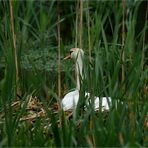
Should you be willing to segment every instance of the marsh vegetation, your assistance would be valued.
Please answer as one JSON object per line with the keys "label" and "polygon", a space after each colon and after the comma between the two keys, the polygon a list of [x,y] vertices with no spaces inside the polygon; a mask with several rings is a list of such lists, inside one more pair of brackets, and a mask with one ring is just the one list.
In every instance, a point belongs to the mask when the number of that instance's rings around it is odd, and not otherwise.
{"label": "marsh vegetation", "polygon": [[[115,1],[80,0],[74,1],[57,1],[53,0],[45,1],[37,1],[33,0],[29,1],[10,0],[8,1],[0,1],[0,78],[0,146],[13,147],[90,147],[144,146],[148,146],[148,63],[148,1],[125,0]],[[80,92],[80,104],[75,115],[70,112],[63,112],[59,105],[60,101],[66,93],[76,86],[75,82],[74,65],[73,61],[63,61],[64,56],[74,47],[78,47],[83,49],[85,53],[84,66],[84,73],[85,77],[82,84]],[[82,104],[86,98],[84,94],[85,90],[91,93],[92,100],[94,96],[112,96],[113,106],[109,112],[94,111],[91,107],[85,112]],[[114,103],[117,100],[121,100],[117,103]]]}

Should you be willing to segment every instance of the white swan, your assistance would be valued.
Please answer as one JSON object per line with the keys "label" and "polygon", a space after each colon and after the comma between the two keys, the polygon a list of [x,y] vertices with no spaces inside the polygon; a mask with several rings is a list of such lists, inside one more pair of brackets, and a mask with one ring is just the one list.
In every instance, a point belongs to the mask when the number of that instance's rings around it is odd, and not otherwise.
{"label": "white swan", "polygon": [[[73,110],[75,109],[78,103],[79,98],[80,84],[80,78],[84,79],[83,78],[82,72],[83,66],[83,61],[84,51],[82,49],[78,48],[72,48],[71,50],[70,48],[70,53],[67,57],[63,58],[66,59],[70,58],[74,60],[75,62],[76,81],[76,89],[73,91],[72,91],[65,95],[61,102],[61,106],[64,111]],[[109,110],[110,108],[111,102],[111,98],[109,97],[104,97],[100,98],[98,97],[94,97],[94,108],[95,110],[99,110],[100,104],[101,103],[102,112],[104,110]],[[90,97],[90,93],[86,92],[85,93],[85,97],[89,98]],[[88,101],[85,103],[89,104]]]}

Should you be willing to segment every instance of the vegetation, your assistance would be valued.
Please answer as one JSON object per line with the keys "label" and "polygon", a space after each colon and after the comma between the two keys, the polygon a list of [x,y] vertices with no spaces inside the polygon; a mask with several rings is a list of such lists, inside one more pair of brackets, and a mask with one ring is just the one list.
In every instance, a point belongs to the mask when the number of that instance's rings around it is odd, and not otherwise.
{"label": "vegetation", "polygon": [[[9,1],[0,1],[0,65],[0,146],[29,147],[27,146],[42,147],[89,147],[144,146],[148,146],[148,85],[148,14],[148,1],[124,1],[99,1],[95,0],[91,1],[84,1],[80,0],[74,1],[33,1],[21,1],[11,0]],[[74,71],[73,67],[74,63],[62,60],[71,47],[80,47],[85,51],[84,68],[84,79],[81,87],[80,96],[80,104],[77,108],[76,115],[69,112],[64,113],[59,106],[60,101],[67,92],[75,87]],[[84,92],[86,90],[91,93],[91,99],[95,96],[111,96],[113,103],[111,110],[108,112],[96,112],[89,106],[85,112],[82,105],[85,99]]]}

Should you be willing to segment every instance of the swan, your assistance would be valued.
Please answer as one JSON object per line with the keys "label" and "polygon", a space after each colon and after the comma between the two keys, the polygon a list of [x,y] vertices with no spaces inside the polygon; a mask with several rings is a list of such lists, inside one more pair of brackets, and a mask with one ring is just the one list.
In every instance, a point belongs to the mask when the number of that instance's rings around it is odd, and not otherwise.
{"label": "swan", "polygon": [[[80,78],[83,79],[83,73],[82,75],[83,67],[83,63],[84,51],[82,49],[78,48],[73,48],[71,49],[70,50],[70,54],[64,58],[64,60],[69,59],[73,59],[75,61],[75,65],[76,81],[76,86],[75,90],[70,92],[65,95],[61,102],[61,107],[63,110],[64,111],[75,110],[77,106],[79,100],[80,84]],[[102,97],[100,98],[95,96],[94,99],[94,111],[99,110],[100,106],[100,102],[101,104],[102,111],[107,110],[111,109],[110,108],[111,102],[111,97]],[[90,97],[90,93],[86,92],[85,93],[85,97],[88,98]],[[91,104],[91,99],[89,103],[88,100],[86,103],[88,106],[90,102]]]}

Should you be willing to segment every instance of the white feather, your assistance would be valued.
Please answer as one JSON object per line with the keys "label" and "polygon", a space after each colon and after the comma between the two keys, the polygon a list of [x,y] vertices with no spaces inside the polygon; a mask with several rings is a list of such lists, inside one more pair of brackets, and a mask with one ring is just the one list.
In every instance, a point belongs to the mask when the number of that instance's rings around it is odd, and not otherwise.
{"label": "white feather", "polygon": [[62,108],[64,111],[71,110],[75,109],[78,103],[79,97],[79,91],[77,90],[70,92],[67,94],[66,94],[64,98],[63,97],[61,104],[62,102]]}
{"label": "white feather", "polygon": [[[67,94],[65,96],[62,100],[61,105],[62,103],[62,109],[65,111],[71,110],[75,110],[77,106],[79,99],[79,91],[77,90],[70,92]],[[94,103],[93,101],[94,109],[95,111],[99,110],[100,106],[102,111],[107,110],[111,109],[110,108],[111,102],[111,97],[104,97],[100,98],[98,97],[94,97]],[[88,101],[90,96],[90,94],[86,92],[85,91],[85,96],[87,99],[85,103],[86,103],[88,107],[90,105],[92,104],[91,101]]]}

